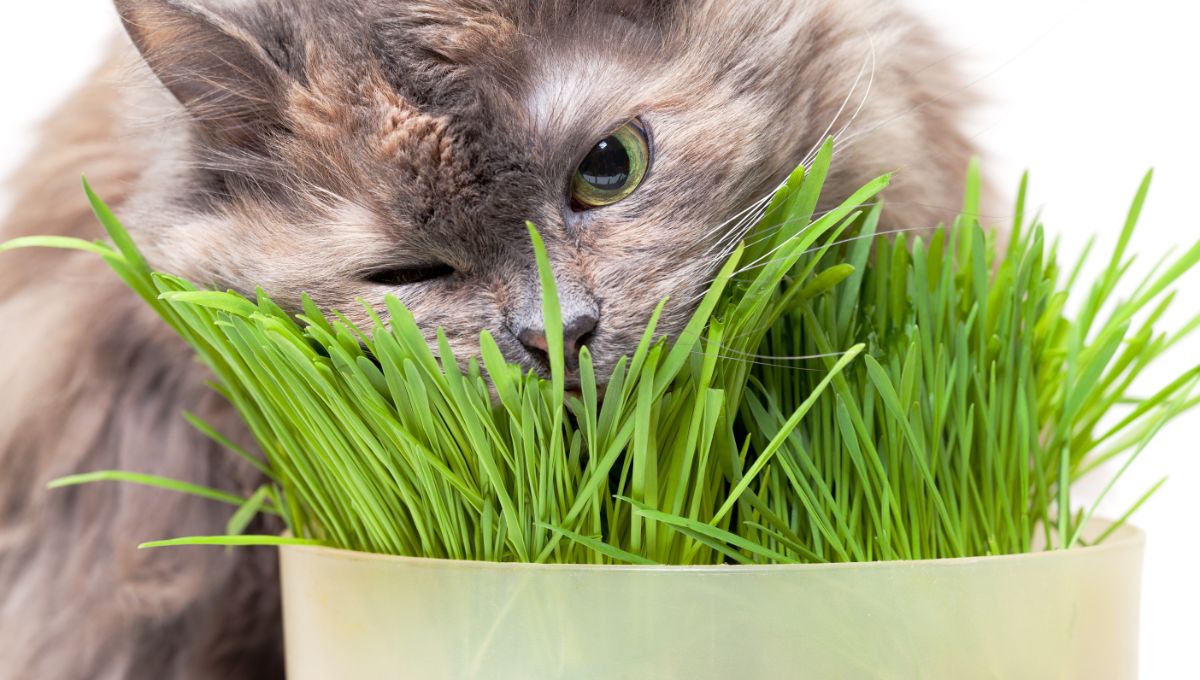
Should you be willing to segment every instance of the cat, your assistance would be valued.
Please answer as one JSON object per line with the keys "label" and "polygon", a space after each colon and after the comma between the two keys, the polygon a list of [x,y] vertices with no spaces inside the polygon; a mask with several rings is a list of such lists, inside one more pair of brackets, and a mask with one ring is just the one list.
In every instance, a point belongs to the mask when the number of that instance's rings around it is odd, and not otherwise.
{"label": "cat", "polygon": [[[441,326],[460,356],[474,353],[480,330],[489,329],[509,359],[545,372],[545,343],[526,219],[538,225],[552,257],[563,302],[568,360],[586,344],[602,376],[634,345],[656,303],[671,297],[661,328],[677,332],[706,282],[772,190],[830,134],[839,139],[826,202],[836,201],[879,174],[895,171],[884,219],[888,228],[928,227],[952,216],[973,147],[962,128],[971,100],[949,49],[914,15],[889,0],[252,0],[115,0],[128,37],[115,41],[93,75],[45,124],[36,149],[14,179],[15,206],[0,230],[0,240],[33,233],[100,237],[76,180],[84,172],[126,223],[154,267],[211,286],[251,292],[258,286],[292,309],[305,291],[321,306],[355,314],[357,297],[378,306],[386,293],[399,296],[429,333]],[[259,485],[256,473],[191,428],[180,415],[188,409],[247,446],[247,435],[186,348],[93,256],[51,250],[0,256],[0,382],[0,674],[5,678],[277,678],[284,673],[274,554],[264,549],[134,550],[140,540],[222,532],[229,509],[168,492],[108,484],[48,492],[46,482],[56,476],[99,469],[135,470],[245,493]]]}

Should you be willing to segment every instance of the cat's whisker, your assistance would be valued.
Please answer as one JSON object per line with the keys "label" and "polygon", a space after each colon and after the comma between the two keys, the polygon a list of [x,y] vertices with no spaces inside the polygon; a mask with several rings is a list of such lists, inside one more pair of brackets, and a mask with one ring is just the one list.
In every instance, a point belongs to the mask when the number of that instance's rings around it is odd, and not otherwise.
{"label": "cat's whisker", "polygon": [[[706,239],[721,231],[732,222],[744,220],[745,216],[756,212],[766,207],[775,192],[771,194],[755,201],[745,208],[732,216],[728,219],[716,225],[705,232],[701,238]],[[722,239],[728,236],[727,233],[722,235]]]}
{"label": "cat's whisker", "polygon": [[714,267],[725,261],[733,252],[749,231],[761,218],[767,206],[763,205],[753,212],[746,214],[728,233],[723,236],[711,247],[699,256],[699,260],[707,262],[706,266]]}
{"label": "cat's whisker", "polygon": [[[737,357],[755,360],[767,360],[785,362],[793,362],[806,361],[825,358],[834,358],[842,356],[843,352],[834,352],[799,355],[770,355],[758,354],[735,349],[722,342],[715,342],[701,337],[701,342],[707,345],[718,347],[725,353],[721,355],[726,358]],[[699,354],[704,352],[698,349]]]}
{"label": "cat's whisker", "polygon": [[[891,235],[903,233],[921,233],[929,230],[925,227],[902,227],[882,231],[878,231],[871,235],[858,235],[835,241],[831,245],[843,245],[861,240],[873,238],[879,235]],[[757,260],[741,267],[734,272],[732,276],[737,276],[771,264],[777,262],[784,261],[789,258],[774,258],[763,261],[761,257]],[[703,293],[696,294],[684,303],[690,306],[697,303],[703,297]],[[768,253],[764,257],[768,256],[793,238],[800,236],[805,230],[801,230]],[[803,254],[811,254],[827,246],[823,245],[807,249]],[[771,234],[790,220],[786,220],[770,230]],[[715,276],[705,281],[704,289],[715,280]],[[862,206],[867,207],[876,205],[880,202],[873,202]],[[823,213],[828,214],[829,210]]]}
{"label": "cat's whisker", "polygon": [[[746,247],[752,247],[761,243],[773,237],[779,230],[796,222],[803,218],[797,217],[792,217],[781,221],[762,231],[752,239],[746,241]],[[831,213],[835,209],[827,209],[823,211],[815,211],[809,219],[819,219]],[[799,231],[787,240],[779,245],[782,246],[792,239],[803,234],[807,228]],[[879,202],[872,202],[870,203],[863,203],[860,207],[872,207]]]}
{"label": "cat's whisker", "polygon": [[[737,242],[744,233],[749,218],[754,217],[757,213],[750,211],[745,211],[736,218],[736,224],[733,219],[721,223],[721,229],[725,231],[702,253],[696,258],[702,260],[723,259],[727,256],[728,248],[735,246]],[[713,253],[718,253],[718,257],[713,258]],[[727,227],[733,222],[733,228]]]}
{"label": "cat's whisker", "polygon": [[[724,261],[735,248],[740,240],[745,237],[744,231],[748,226],[744,217],[736,228],[725,235],[701,256],[708,257],[722,245],[719,256],[710,260],[714,265]],[[774,233],[785,226],[794,222],[796,218],[788,218],[764,230],[754,240],[748,241],[746,245],[753,246],[773,236]],[[774,196],[785,184],[781,185],[756,202],[758,212],[754,216],[753,223],[758,221]],[[818,218],[822,217],[831,211],[827,210],[813,214]]]}
{"label": "cat's whisker", "polygon": [[[810,254],[828,246],[844,245],[861,240],[873,239],[877,236],[884,235],[891,235],[905,233],[923,233],[929,230],[925,227],[906,227],[874,232],[873,234],[859,235],[838,240],[828,244],[806,250],[803,254]],[[768,265],[775,262],[784,261],[789,258],[777,258],[764,262],[743,268],[738,270],[737,274],[742,274]]]}
{"label": "cat's whisker", "polygon": [[704,252],[700,254],[698,259],[709,259],[715,253],[723,253],[732,245],[736,245],[748,228],[748,223],[757,220],[757,212],[748,212],[735,219],[737,223],[733,220],[722,223],[722,233]]}
{"label": "cat's whisker", "polygon": [[[821,354],[790,356],[760,355],[748,353],[733,349],[720,342],[714,345],[725,352],[716,352],[715,356],[721,359],[750,365],[790,370],[815,371],[824,371],[828,369],[798,366],[794,362],[808,361],[824,358],[833,358],[843,356],[840,352]],[[702,356],[707,354],[707,350],[692,350],[691,354]],[[713,346],[711,341],[701,338],[702,342]]]}
{"label": "cat's whisker", "polygon": [[[786,370],[806,371],[817,372],[827,372],[826,368],[815,368],[795,365],[786,363],[782,363],[725,355],[718,353],[716,357],[726,360],[751,365]],[[698,355],[704,355],[704,352],[697,350],[693,350],[691,354]]]}
{"label": "cat's whisker", "polygon": [[749,229],[761,219],[763,212],[767,209],[767,204],[761,204],[751,211],[744,214],[731,229],[718,240],[704,255],[709,255],[715,250],[722,252],[731,252],[731,247],[736,247],[736,243],[744,238]]}
{"label": "cat's whisker", "polygon": [[[729,257],[745,237],[745,232],[753,223],[746,225],[739,225],[738,229],[731,233],[727,247],[707,261],[706,268],[715,269]],[[794,222],[797,218],[789,218],[765,230],[753,240],[744,242],[750,247],[773,237],[778,230],[789,224]],[[771,252],[783,246],[787,241],[776,246]],[[709,285],[715,280],[715,276],[707,281]],[[699,296],[692,300],[689,304],[693,303],[703,296]],[[758,220],[761,216],[757,216],[754,221]],[[791,238],[799,235],[802,230]],[[763,256],[770,256],[770,252]],[[707,252],[704,257],[709,257]]]}
{"label": "cat's whisker", "polygon": [[[704,236],[706,238],[726,226],[740,215],[744,215],[751,212],[757,212],[754,222],[759,219],[774,197],[787,183],[786,177],[777,186],[732,218],[707,231]],[[744,236],[745,220],[741,220],[737,227],[721,237],[704,255],[706,257],[718,250],[721,254],[716,261],[722,261],[732,252],[740,238]],[[819,139],[817,143],[804,158],[800,164],[806,168],[811,165],[826,136],[836,123],[842,111],[848,104],[866,67],[865,61],[859,74],[843,101],[842,106]],[[726,242],[732,240],[732,245]]]}
{"label": "cat's whisker", "polygon": [[[734,274],[735,276],[750,270],[754,268],[765,260],[771,262],[767,258],[774,254],[784,247],[793,240],[803,235],[812,225],[805,225],[805,226],[766,252],[761,255],[755,260],[739,268]],[[773,237],[778,230],[802,218],[792,218],[784,221],[773,227],[761,238],[755,243],[759,243],[769,237]],[[813,217],[820,219],[832,211],[827,211],[821,214],[814,213]]]}
{"label": "cat's whisker", "polygon": [[875,78],[877,71],[877,54],[876,45],[873,33],[869,30],[864,30],[869,43],[869,58],[871,66],[871,74],[866,89],[857,109],[850,119],[834,136],[835,144],[844,137],[846,133],[857,120],[865,107],[870,97],[875,82]]}
{"label": "cat's whisker", "polygon": [[824,131],[817,137],[817,141],[802,158],[801,165],[809,167],[832,130],[849,104],[866,70],[870,58],[864,60],[857,75],[842,102]]}

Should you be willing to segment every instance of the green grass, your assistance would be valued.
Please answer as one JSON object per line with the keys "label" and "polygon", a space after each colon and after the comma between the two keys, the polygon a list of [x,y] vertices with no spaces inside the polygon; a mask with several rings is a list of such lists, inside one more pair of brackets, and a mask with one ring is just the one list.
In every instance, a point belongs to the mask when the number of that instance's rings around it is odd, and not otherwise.
{"label": "green grass", "polygon": [[[111,480],[145,483],[235,504],[225,536],[174,539],[149,545],[315,543],[361,551],[454,559],[567,563],[691,564],[825,562],[957,557],[1030,551],[1040,534],[1050,549],[1077,546],[1095,507],[1074,508],[1071,484],[1107,461],[1118,461],[1115,483],[1163,425],[1193,405],[1199,366],[1142,399],[1134,396],[1135,379],[1200,324],[1200,316],[1172,334],[1155,329],[1174,297],[1170,287],[1200,260],[1200,243],[1151,272],[1127,298],[1116,295],[1132,259],[1127,250],[1149,183],[1143,185],[1107,266],[1088,288],[1078,281],[1081,263],[1065,271],[1039,225],[1027,223],[1022,189],[1006,253],[970,216],[978,213],[978,175],[973,171],[963,216],[954,229],[892,240],[875,234],[886,177],[872,182],[831,212],[814,214],[833,151],[828,145],[809,170],[798,169],[771,201],[761,221],[724,264],[685,330],[671,343],[658,337],[656,312],[635,352],[617,365],[602,396],[586,347],[581,353],[582,390],[565,395],[561,324],[551,268],[536,229],[529,229],[540,272],[553,378],[547,382],[506,363],[492,337],[483,332],[481,358],[454,357],[443,337],[431,350],[412,315],[394,299],[362,330],[307,303],[292,317],[260,293],[255,301],[152,272],[114,216],[89,189],[88,194],[114,245],[45,238],[19,239],[0,250],[31,246],[72,247],[97,253],[194,348],[256,437],[260,452],[230,449],[263,471],[266,484],[248,498],[153,477],[103,471],[61,480],[56,485]],[[259,512],[281,516],[293,538],[239,535]],[[221,435],[189,415],[194,426],[225,445]]]}

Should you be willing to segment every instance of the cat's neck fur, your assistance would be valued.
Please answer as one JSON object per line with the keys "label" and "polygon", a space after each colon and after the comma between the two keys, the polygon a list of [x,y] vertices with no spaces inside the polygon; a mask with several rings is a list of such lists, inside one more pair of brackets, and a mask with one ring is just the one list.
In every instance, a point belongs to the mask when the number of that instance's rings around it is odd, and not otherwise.
{"label": "cat's neck fur", "polygon": [[[221,533],[227,510],[183,495],[122,485],[96,485],[50,492],[45,485],[53,478],[82,471],[124,469],[183,479],[244,494],[259,482],[253,472],[191,428],[180,415],[191,410],[223,431],[243,439],[241,424],[205,384],[207,373],[183,343],[96,258],[82,253],[26,251],[0,261],[0,314],[14,324],[0,339],[0,478],[0,642],[1,676],[16,678],[260,678],[283,677],[274,555],[267,551],[134,551],[137,542],[179,535]],[[104,65],[44,124],[38,144],[12,184],[17,202],[0,229],[0,240],[31,234],[51,234],[93,239],[103,236],[77,183],[81,169],[119,212],[137,191],[169,191],[169,182],[155,172],[179,152],[162,134],[135,136],[147,109],[127,105],[139,88],[128,89],[133,52],[124,41],[113,48]]]}

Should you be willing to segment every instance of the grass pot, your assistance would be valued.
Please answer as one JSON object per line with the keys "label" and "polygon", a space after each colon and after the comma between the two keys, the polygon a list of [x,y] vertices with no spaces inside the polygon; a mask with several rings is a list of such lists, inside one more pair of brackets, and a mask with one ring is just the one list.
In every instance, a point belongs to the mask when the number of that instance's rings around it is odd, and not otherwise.
{"label": "grass pot", "polygon": [[1120,679],[1136,677],[1143,533],[1124,526],[1100,546],[1015,556],[838,565],[682,567],[623,567],[503,564],[390,557],[311,547],[283,547],[281,558],[288,674],[291,680],[365,678],[526,680],[547,678],[688,680],[770,678]]}

